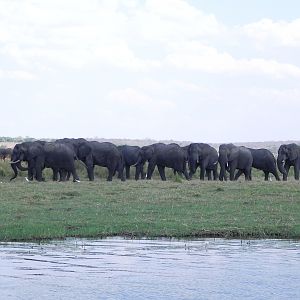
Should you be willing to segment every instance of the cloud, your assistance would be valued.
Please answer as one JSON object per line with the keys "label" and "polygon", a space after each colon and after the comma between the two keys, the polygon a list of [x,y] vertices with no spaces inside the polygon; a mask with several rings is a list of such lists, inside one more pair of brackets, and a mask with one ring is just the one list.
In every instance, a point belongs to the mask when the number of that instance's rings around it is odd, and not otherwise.
{"label": "cloud", "polygon": [[274,21],[270,19],[263,19],[259,21],[242,26],[240,29],[242,33],[254,40],[262,46],[269,46],[270,44],[279,46],[296,47],[300,47],[300,19],[296,19],[290,22],[286,21]]}
{"label": "cloud", "polygon": [[25,80],[33,80],[37,79],[36,75],[35,75],[32,73],[26,71],[20,70],[1,70],[0,68],[0,79],[8,79]]}
{"label": "cloud", "polygon": [[128,106],[128,108],[135,107],[139,109],[144,109],[157,111],[161,109],[167,109],[172,108],[176,105],[173,102],[166,100],[155,99],[149,95],[133,88],[126,88],[123,89],[112,91],[108,94],[108,99],[115,104],[119,105]]}
{"label": "cloud", "polygon": [[277,78],[281,78],[287,76],[300,77],[300,68],[292,64],[280,63],[274,60],[269,60],[257,58],[249,59],[237,59],[228,53],[224,52],[220,52],[214,47],[204,45],[201,43],[193,41],[182,44],[177,44],[173,46],[173,50],[166,58],[166,63],[181,69],[194,70],[215,74],[230,73],[246,74],[248,73],[257,75],[262,74],[270,75]]}
{"label": "cloud", "polygon": [[144,6],[142,7],[135,13],[133,23],[137,26],[138,32],[144,39],[158,41],[164,43],[176,40],[184,40],[194,38],[213,36],[220,35],[226,28],[219,22],[214,15],[204,13],[199,9],[191,5],[187,1],[175,0],[166,0],[162,1],[158,0],[147,0]]}

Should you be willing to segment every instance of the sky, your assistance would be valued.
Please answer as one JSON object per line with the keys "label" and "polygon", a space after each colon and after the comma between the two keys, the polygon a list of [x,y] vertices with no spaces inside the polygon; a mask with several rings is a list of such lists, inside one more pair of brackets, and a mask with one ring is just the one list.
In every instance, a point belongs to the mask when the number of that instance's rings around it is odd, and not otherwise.
{"label": "sky", "polygon": [[140,139],[149,138],[159,140],[171,139],[180,141],[207,142],[237,142],[299,140],[300,129],[300,1],[262,0],[185,0],[123,0],[85,0],[43,0],[0,0],[0,93],[1,125],[0,136],[28,136],[38,138],[86,137]]}

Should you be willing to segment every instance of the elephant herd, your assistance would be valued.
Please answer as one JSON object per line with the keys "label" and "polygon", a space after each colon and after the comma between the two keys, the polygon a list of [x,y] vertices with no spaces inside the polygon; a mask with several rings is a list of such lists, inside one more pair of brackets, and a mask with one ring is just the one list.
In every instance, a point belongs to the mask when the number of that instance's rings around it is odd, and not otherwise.
{"label": "elephant herd", "polygon": [[[204,180],[205,176],[210,180],[227,180],[228,176],[230,180],[237,180],[243,173],[247,181],[252,179],[252,168],[264,171],[265,180],[269,180],[269,174],[273,174],[276,180],[280,180],[277,169],[283,174],[283,180],[287,180],[290,167],[293,166],[295,179],[299,181],[300,157],[300,146],[293,144],[281,145],[278,151],[277,161],[272,153],[266,149],[253,149],[232,144],[223,144],[219,146],[219,152],[210,145],[203,143],[195,143],[182,147],[174,143],[169,144],[157,143],[142,147],[125,145],[119,146],[106,142],[88,141],[82,138],[75,139],[65,138],[53,142],[37,141],[16,144],[11,153],[11,166],[15,174],[11,180],[16,178],[19,170],[28,172],[27,180],[43,181],[43,168],[51,168],[53,172],[53,180],[66,181],[72,175],[74,182],[80,182],[75,166],[76,159],[83,164],[87,171],[87,175],[90,181],[94,181],[94,168],[96,165],[108,168],[108,175],[107,180],[111,181],[115,174],[123,181],[130,178],[130,167],[135,166],[135,179],[151,179],[156,166],[162,180],[166,181],[165,168],[171,168],[175,172],[189,181],[199,166],[200,172],[200,179]],[[22,166],[22,162],[27,162],[27,167]],[[146,173],[144,166],[148,163]]]}

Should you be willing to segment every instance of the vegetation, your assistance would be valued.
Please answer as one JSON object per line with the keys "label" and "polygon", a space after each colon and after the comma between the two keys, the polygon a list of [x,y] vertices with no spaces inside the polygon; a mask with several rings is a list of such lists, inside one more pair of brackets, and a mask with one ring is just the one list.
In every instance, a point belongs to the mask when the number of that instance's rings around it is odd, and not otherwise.
{"label": "vegetation", "polygon": [[136,237],[231,237],[244,238],[248,237],[263,238],[300,238],[300,194],[299,183],[292,180],[288,182],[264,182],[261,174],[251,182],[200,182],[198,178],[188,182],[177,175],[168,174],[170,181],[164,182],[156,179],[149,181],[139,181],[129,180],[123,183],[116,179],[112,182],[105,182],[106,169],[97,168],[96,172],[97,178],[95,182],[88,182],[82,177],[83,181],[79,184],[71,182],[61,183],[50,181],[51,171],[47,170],[47,182],[43,183],[32,182],[28,183],[24,180],[24,174],[15,181],[9,183],[9,177],[1,177],[1,172],[6,175],[8,163],[0,163],[0,240],[5,241],[62,238],[69,236],[86,237],[95,237],[121,235]]}

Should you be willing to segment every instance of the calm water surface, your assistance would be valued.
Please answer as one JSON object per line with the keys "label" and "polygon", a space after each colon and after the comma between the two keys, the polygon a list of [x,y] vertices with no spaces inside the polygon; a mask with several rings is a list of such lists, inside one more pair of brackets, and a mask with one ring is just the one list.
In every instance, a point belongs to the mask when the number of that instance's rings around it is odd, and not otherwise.
{"label": "calm water surface", "polygon": [[179,240],[127,240],[120,238],[100,239],[102,240],[70,239],[41,244],[31,243],[0,243],[0,299],[7,299],[300,299],[300,242],[277,240],[253,240],[249,241],[214,239],[208,239],[191,241]]}

